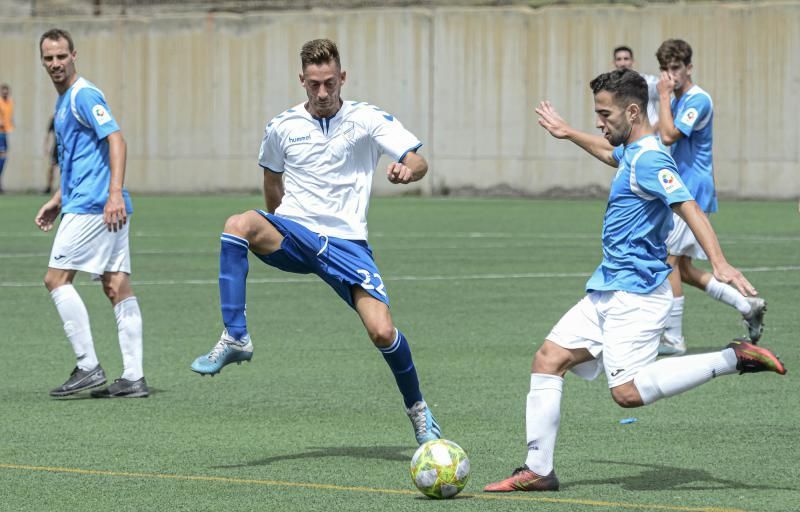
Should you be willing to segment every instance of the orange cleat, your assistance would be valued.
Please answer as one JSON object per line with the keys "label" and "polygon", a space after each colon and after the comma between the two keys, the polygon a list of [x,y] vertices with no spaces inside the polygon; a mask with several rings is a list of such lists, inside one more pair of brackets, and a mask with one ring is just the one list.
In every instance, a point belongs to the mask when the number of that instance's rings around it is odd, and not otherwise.
{"label": "orange cleat", "polygon": [[740,374],[767,371],[771,371],[783,375],[786,373],[786,369],[776,355],[765,348],[757,346],[747,341],[736,339],[725,348],[732,348],[736,354],[737,360],[737,364],[736,369],[740,371]]}
{"label": "orange cleat", "polygon": [[555,474],[554,470],[545,476],[541,476],[533,472],[527,466],[523,466],[514,470],[511,477],[505,479],[488,485],[484,489],[485,492],[502,492],[525,491],[557,491],[559,488],[559,481]]}

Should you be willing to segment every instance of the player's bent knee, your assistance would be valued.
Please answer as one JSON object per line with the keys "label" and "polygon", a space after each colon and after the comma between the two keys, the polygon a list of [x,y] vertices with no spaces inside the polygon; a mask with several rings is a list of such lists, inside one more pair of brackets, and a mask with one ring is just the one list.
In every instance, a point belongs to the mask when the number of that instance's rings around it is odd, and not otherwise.
{"label": "player's bent knee", "polygon": [[532,363],[532,372],[563,376],[574,364],[572,354],[569,350],[559,346],[548,340],[537,350]]}
{"label": "player's bent knee", "polygon": [[226,233],[244,238],[249,238],[249,236],[252,231],[249,220],[246,214],[237,214],[229,217],[225,222],[224,231]]}
{"label": "player's bent knee", "polygon": [[370,338],[374,345],[378,347],[388,347],[394,342],[396,335],[394,326],[391,322],[387,323],[383,322],[379,325],[367,326],[367,331]]}
{"label": "player's bent knee", "polygon": [[632,381],[610,389],[613,399],[620,407],[627,408],[635,408],[644,405],[638,390]]}

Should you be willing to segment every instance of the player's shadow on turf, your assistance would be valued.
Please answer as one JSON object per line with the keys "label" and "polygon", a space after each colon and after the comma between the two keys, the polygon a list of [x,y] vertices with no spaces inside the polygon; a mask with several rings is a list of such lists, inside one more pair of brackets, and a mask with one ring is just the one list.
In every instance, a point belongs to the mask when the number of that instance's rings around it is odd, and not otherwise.
{"label": "player's shadow on turf", "polygon": [[661,465],[626,462],[593,460],[589,462],[606,465],[615,464],[630,467],[647,468],[638,475],[626,476],[604,479],[590,479],[574,481],[562,482],[561,489],[589,485],[619,484],[624,490],[635,491],[651,491],[675,490],[698,491],[726,489],[783,490],[796,491],[796,488],[779,487],[766,485],[762,483],[754,484],[715,477],[709,471],[696,469],[688,469]]}
{"label": "player's shadow on turf", "polygon": [[210,466],[214,469],[235,468],[242,467],[263,466],[282,461],[304,459],[318,459],[322,457],[346,457],[366,459],[377,459],[391,461],[401,461],[406,462],[410,461],[412,454],[408,445],[403,446],[342,447],[310,447],[308,451],[274,456],[237,464]]}

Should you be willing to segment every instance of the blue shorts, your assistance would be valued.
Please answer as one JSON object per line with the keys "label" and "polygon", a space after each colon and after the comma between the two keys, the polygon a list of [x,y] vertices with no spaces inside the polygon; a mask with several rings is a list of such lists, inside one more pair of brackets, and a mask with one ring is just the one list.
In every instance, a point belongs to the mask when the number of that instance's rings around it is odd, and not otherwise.
{"label": "blue shorts", "polygon": [[368,293],[388,306],[389,300],[384,284],[373,258],[371,249],[367,241],[342,239],[318,234],[295,222],[260,210],[255,210],[272,224],[284,237],[280,249],[268,255],[261,255],[254,253],[264,263],[284,271],[302,274],[315,274],[332,287],[340,297],[353,307],[352,287],[357,284]]}
{"label": "blue shorts", "polygon": [[7,140],[6,133],[4,132],[0,132],[0,152],[7,152],[8,147],[7,144]]}

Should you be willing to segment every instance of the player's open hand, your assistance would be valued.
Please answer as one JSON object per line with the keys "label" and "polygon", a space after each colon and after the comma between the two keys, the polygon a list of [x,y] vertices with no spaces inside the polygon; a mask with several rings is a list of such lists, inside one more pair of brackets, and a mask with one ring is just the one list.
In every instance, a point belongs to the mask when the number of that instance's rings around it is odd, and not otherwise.
{"label": "player's open hand", "polygon": [[103,219],[109,231],[118,231],[124,226],[127,220],[127,214],[124,200],[122,194],[118,192],[110,194],[104,208]]}
{"label": "player's open hand", "polygon": [[407,184],[413,181],[413,173],[411,169],[405,165],[399,162],[392,162],[387,168],[387,177],[390,182],[396,184]]}
{"label": "player's open hand", "polygon": [[535,107],[535,112],[540,116],[537,122],[553,136],[559,139],[563,139],[567,137],[569,132],[569,126],[566,122],[555,109],[549,101],[542,101],[536,109]]}
{"label": "player's open hand", "polygon": [[666,95],[668,96],[673,93],[675,86],[675,82],[671,75],[666,71],[661,71],[660,78],[657,84],[657,88],[659,95]]}
{"label": "player's open hand", "polygon": [[38,212],[35,218],[35,223],[41,230],[45,232],[49,231],[53,228],[55,220],[60,212],[61,208],[60,203],[51,201],[49,201],[43,205]]}
{"label": "player's open hand", "polygon": [[726,262],[725,263],[713,269],[713,276],[719,281],[730,285],[736,288],[745,296],[754,296],[758,294],[757,290],[753,286],[740,271]]}

